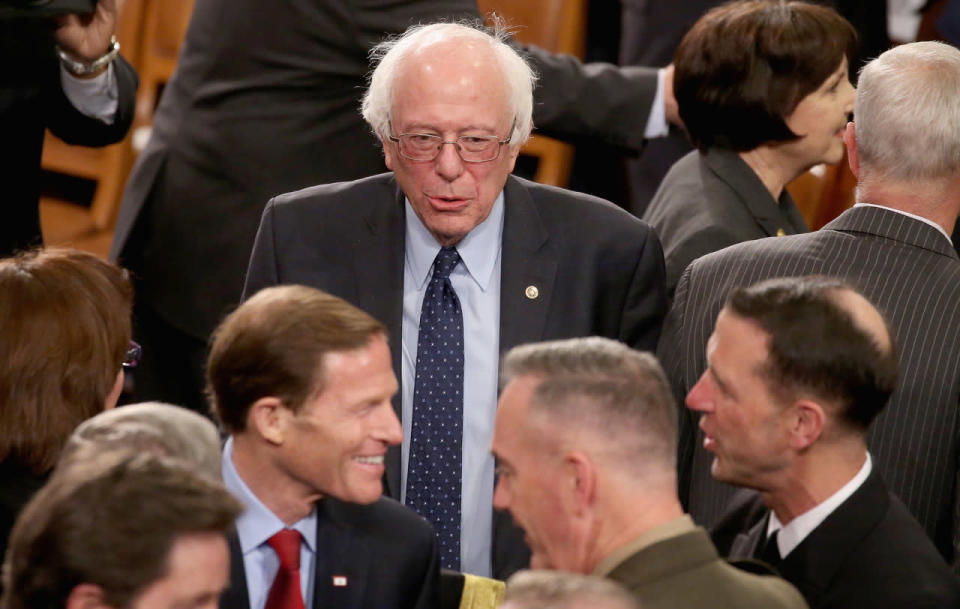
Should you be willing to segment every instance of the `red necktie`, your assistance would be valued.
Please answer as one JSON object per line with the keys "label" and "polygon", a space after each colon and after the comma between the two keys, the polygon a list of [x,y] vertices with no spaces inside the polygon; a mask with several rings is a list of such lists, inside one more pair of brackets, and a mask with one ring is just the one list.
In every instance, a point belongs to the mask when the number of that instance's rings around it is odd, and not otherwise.
{"label": "red necktie", "polygon": [[297,530],[285,529],[280,531],[270,538],[267,543],[274,549],[280,559],[280,566],[267,598],[265,609],[305,609],[300,587],[300,551],[301,535]]}

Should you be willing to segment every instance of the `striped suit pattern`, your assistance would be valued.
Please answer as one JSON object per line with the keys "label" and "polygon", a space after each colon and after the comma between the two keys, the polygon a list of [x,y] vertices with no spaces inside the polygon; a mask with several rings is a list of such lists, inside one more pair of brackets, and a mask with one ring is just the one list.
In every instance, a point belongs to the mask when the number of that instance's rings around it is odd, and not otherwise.
{"label": "striped suit pattern", "polygon": [[[817,233],[769,238],[736,245],[696,260],[682,276],[657,350],[680,404],[706,367],[705,347],[726,295],[731,287],[749,285],[766,278],[817,274],[843,278],[859,289],[883,312],[894,333],[900,360],[898,383],[892,398],[870,428],[867,441],[877,467],[893,492],[901,498],[934,541],[939,551],[958,571],[960,510],[957,500],[960,424],[958,405],[960,395],[960,260],[948,239],[930,225],[887,208],[860,206],[848,210]],[[697,426],[697,415],[682,407],[680,415],[680,493],[695,521],[710,527],[722,513],[734,487],[713,481],[710,472],[711,454],[702,449],[703,435]]]}

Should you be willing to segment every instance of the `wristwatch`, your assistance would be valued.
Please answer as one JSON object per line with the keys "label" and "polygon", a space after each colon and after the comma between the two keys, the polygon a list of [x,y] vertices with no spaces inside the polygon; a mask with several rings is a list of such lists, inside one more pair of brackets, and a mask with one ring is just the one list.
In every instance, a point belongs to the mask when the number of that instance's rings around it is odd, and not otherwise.
{"label": "wristwatch", "polygon": [[111,36],[110,44],[105,54],[91,61],[77,60],[57,45],[56,49],[59,57],[66,70],[76,76],[84,76],[96,73],[111,63],[118,54],[120,49],[120,45],[115,36]]}

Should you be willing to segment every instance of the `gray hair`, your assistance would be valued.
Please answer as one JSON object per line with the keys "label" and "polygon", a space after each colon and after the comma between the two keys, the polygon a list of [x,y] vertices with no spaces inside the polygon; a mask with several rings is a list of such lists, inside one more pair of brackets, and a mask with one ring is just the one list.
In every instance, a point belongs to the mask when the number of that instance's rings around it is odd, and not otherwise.
{"label": "gray hair", "polygon": [[70,437],[63,452],[58,469],[70,468],[73,463],[89,459],[91,455],[112,451],[140,453],[145,452],[160,456],[174,458],[193,469],[214,479],[219,479],[221,466],[220,451],[220,437],[214,424],[208,419],[190,410],[156,401],[125,406],[105,411],[80,424]]}
{"label": "gray hair", "polygon": [[640,609],[639,604],[634,597],[614,581],[595,576],[545,570],[524,570],[516,573],[507,580],[503,608],[508,609],[620,609]]}
{"label": "gray hair", "polygon": [[533,394],[529,412],[544,414],[548,420],[567,428],[592,430],[605,439],[610,449],[620,452],[631,468],[649,464],[674,469],[676,463],[677,409],[665,375],[659,363],[653,355],[634,350],[614,340],[598,337],[589,337],[537,343],[516,347],[508,352],[503,362],[501,380],[503,385],[520,376],[533,376],[540,380]]}
{"label": "gray hair", "polygon": [[867,64],[860,73],[854,113],[857,129],[857,146],[862,168],[869,175],[872,171],[889,178],[907,181],[946,178],[960,169],[960,50],[939,42],[916,42],[892,48]]}
{"label": "gray hair", "polygon": [[401,64],[411,52],[427,44],[446,39],[463,39],[487,44],[497,59],[508,89],[510,109],[516,121],[509,137],[510,145],[526,143],[532,129],[532,92],[536,77],[532,69],[522,57],[508,44],[509,32],[498,23],[492,28],[485,28],[479,24],[453,23],[435,23],[410,27],[399,37],[388,39],[375,46],[370,53],[371,61],[377,65],[370,76],[369,86],[362,99],[362,114],[377,136],[384,140],[390,133],[389,125],[397,76]]}

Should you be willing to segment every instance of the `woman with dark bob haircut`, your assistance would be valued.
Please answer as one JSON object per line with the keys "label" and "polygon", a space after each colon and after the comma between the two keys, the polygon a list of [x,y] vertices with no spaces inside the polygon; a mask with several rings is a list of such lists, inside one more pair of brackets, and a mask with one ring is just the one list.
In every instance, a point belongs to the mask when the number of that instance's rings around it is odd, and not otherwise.
{"label": "woman with dark bob haircut", "polygon": [[794,0],[740,0],[715,8],[704,15],[683,38],[675,54],[674,92],[689,135],[697,150],[680,159],[667,173],[644,216],[660,236],[665,254],[668,289],[671,295],[685,267],[698,257],[742,241],[807,231],[806,224],[784,186],[816,164],[840,162],[844,152],[843,133],[854,104],[854,90],[848,78],[848,62],[856,46],[856,33],[852,26],[831,8]]}
{"label": "woman with dark bob haircut", "polygon": [[116,404],[122,387],[122,367],[131,348],[131,311],[133,291],[125,270],[85,252],[65,248],[27,251],[11,258],[0,259],[0,550],[5,550],[7,538],[16,515],[34,492],[40,488],[53,468],[69,435],[79,423]]}

